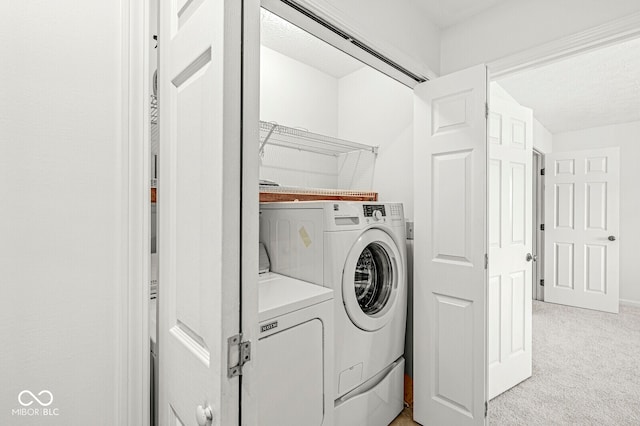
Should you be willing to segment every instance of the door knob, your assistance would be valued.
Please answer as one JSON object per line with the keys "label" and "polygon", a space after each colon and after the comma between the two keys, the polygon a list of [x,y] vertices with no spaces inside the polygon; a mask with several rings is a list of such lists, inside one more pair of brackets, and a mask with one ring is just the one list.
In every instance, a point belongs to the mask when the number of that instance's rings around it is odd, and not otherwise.
{"label": "door knob", "polygon": [[199,426],[205,426],[212,425],[214,419],[213,412],[210,406],[204,407],[201,405],[199,405],[196,410],[196,416],[197,422]]}
{"label": "door knob", "polygon": [[608,240],[611,241],[615,241],[616,239],[616,237],[612,235],[608,237]]}
{"label": "door knob", "polygon": [[533,260],[535,263],[537,260],[537,255],[532,255],[531,253],[527,253],[526,257],[526,261],[529,262]]}

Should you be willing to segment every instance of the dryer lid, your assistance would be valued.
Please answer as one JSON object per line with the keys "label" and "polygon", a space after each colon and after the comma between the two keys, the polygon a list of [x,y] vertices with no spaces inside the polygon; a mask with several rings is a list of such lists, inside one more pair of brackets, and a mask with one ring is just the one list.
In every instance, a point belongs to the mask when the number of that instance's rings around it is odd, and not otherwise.
{"label": "dryer lid", "polygon": [[293,312],[332,299],[333,297],[333,290],[303,281],[271,272],[267,272],[259,275],[258,280],[259,298],[258,296],[259,308],[259,320],[260,322]]}

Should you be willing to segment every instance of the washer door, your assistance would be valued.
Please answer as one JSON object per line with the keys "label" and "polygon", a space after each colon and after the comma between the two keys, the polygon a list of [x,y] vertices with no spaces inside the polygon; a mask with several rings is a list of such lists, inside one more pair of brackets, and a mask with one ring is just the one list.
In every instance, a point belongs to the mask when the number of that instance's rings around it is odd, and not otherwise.
{"label": "washer door", "polygon": [[367,331],[374,331],[380,329],[392,320],[401,285],[404,281],[404,270],[400,252],[392,238],[385,232],[379,229],[370,229],[360,236],[349,253],[344,267],[342,291],[345,308],[350,319],[358,327]]}

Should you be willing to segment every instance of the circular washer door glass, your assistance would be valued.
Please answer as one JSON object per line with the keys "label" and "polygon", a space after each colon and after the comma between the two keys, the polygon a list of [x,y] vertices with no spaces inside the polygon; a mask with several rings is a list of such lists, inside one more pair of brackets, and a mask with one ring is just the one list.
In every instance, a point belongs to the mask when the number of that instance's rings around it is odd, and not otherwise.
{"label": "circular washer door glass", "polygon": [[394,271],[390,257],[384,247],[380,244],[374,242],[367,245],[360,255],[357,262],[355,269],[354,285],[356,298],[361,310],[367,315],[372,316],[384,309],[390,298],[393,288]]}

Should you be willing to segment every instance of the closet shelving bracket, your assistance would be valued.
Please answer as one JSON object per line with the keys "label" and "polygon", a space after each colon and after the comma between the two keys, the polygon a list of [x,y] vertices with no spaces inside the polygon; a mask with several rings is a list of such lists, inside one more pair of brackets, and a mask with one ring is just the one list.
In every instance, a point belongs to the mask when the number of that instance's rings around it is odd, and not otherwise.
{"label": "closet shelving bracket", "polygon": [[361,151],[370,152],[377,156],[378,150],[378,146],[373,146],[354,142],[319,134],[300,129],[289,127],[273,122],[260,121],[260,141],[259,154],[262,156],[267,145],[283,147],[321,154],[335,156],[348,153]]}

